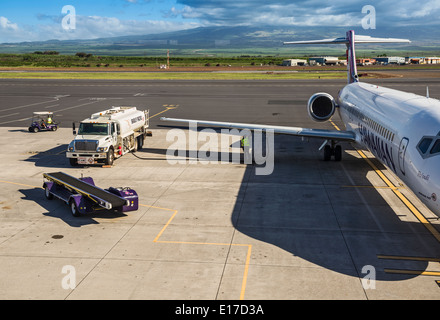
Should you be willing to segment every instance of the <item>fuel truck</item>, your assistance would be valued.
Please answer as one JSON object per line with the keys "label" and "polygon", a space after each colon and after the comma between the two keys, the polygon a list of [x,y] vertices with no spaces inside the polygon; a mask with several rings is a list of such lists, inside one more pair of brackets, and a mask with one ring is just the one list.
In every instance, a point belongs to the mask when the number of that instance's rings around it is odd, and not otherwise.
{"label": "fuel truck", "polygon": [[76,137],[69,143],[66,155],[72,166],[83,165],[91,165],[101,163],[108,165],[112,165],[114,160],[129,152],[136,151],[143,147],[145,137],[152,134],[147,129],[149,126],[149,110],[141,111],[134,107],[130,107],[120,106],[92,114],[91,117],[80,122],[77,132],[75,128],[75,123],[73,123],[73,133]]}

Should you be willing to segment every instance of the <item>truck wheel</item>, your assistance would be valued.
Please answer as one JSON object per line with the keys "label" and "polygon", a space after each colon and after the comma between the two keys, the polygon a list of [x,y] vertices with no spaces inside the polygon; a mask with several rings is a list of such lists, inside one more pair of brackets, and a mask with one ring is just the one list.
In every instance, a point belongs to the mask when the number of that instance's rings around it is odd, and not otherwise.
{"label": "truck wheel", "polygon": [[106,163],[106,165],[113,165],[114,157],[114,152],[113,148],[110,148],[110,149],[107,154]]}
{"label": "truck wheel", "polygon": [[134,146],[132,150],[132,152],[134,152],[138,151],[139,142],[138,138],[134,138]]}
{"label": "truck wheel", "polygon": [[46,185],[45,187],[45,195],[48,200],[52,200],[53,198],[53,194],[51,193],[50,192],[48,187]]}
{"label": "truck wheel", "polygon": [[80,214],[76,205],[75,201],[72,198],[69,202],[69,207],[70,205],[71,212],[74,217],[78,217]]}
{"label": "truck wheel", "polygon": [[137,146],[138,144],[137,150],[141,150],[143,147],[144,141],[144,137],[145,136],[141,135],[138,137],[138,141]]}
{"label": "truck wheel", "polygon": [[76,158],[69,158],[70,165],[72,166],[76,166],[78,165],[77,160]]}

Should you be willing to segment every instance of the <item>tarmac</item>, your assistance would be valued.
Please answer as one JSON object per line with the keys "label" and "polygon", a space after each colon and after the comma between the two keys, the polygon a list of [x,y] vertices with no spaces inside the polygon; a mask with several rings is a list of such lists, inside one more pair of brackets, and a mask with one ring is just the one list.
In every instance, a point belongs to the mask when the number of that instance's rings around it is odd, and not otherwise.
{"label": "tarmac", "polygon": [[[13,80],[1,79],[0,84],[0,146],[3,151],[2,160],[0,211],[0,300],[22,299],[79,300],[83,299],[158,300],[423,300],[440,298],[440,244],[435,233],[440,231],[439,221],[392,173],[382,166],[367,152],[361,153],[348,144],[343,144],[343,161],[324,162],[319,148],[323,141],[283,136],[274,137],[274,171],[269,175],[256,175],[258,164],[245,164],[242,153],[239,161],[220,162],[222,155],[242,152],[230,147],[241,137],[229,134],[231,145],[218,144],[218,156],[194,151],[188,140],[175,142],[172,132],[191,136],[187,128],[177,128],[159,120],[161,116],[192,119],[273,124],[332,129],[344,127],[336,115],[332,122],[316,123],[307,117],[306,102],[313,93],[325,91],[335,95],[345,82],[338,80],[306,81],[112,81]],[[111,168],[96,166],[72,168],[63,154],[72,138],[71,121],[77,122],[112,105],[130,105],[150,109],[152,137],[147,137],[143,150],[118,158]],[[139,210],[123,213],[100,211],[79,217],[72,216],[67,205],[58,200],[46,200],[42,187],[43,173],[61,171],[76,177],[91,176],[100,188],[129,186],[139,194]],[[374,83],[424,95],[428,84],[431,97],[440,98],[440,79],[370,79]],[[32,111],[53,111],[62,127],[55,132],[31,133],[27,131]],[[397,193],[409,200],[427,220],[434,233],[420,222]],[[177,145],[186,151],[176,164],[167,157],[167,150]],[[203,150],[206,136],[199,136],[197,151]],[[220,138],[215,131],[206,133],[213,141]]]}

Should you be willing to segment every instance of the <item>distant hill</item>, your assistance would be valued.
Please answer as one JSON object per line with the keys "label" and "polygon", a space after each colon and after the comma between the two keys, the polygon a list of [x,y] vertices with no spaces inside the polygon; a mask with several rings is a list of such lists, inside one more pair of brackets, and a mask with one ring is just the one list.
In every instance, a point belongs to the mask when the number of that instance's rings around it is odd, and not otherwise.
{"label": "distant hill", "polygon": [[[168,49],[173,50],[173,54],[178,55],[216,54],[221,53],[237,54],[241,53],[246,54],[280,54],[294,50],[289,46],[288,50],[281,42],[286,41],[327,38],[343,36],[349,27],[275,27],[271,26],[253,27],[239,26],[241,27],[204,27],[174,32],[167,32],[156,34],[133,36],[126,36],[85,40],[54,40],[35,42],[26,42],[0,45],[0,53],[27,53],[37,51],[55,50],[63,54],[74,54],[78,52],[85,52],[104,55],[152,55],[163,52]],[[405,27],[379,28],[375,30],[364,30],[359,27],[354,29],[356,34],[380,37],[408,38],[413,42],[409,45],[374,45],[373,48],[390,48],[402,50],[408,52],[440,52],[440,38],[436,27],[425,26],[427,27]],[[299,51],[307,50],[303,45]],[[340,51],[341,47],[339,45],[336,50]]]}

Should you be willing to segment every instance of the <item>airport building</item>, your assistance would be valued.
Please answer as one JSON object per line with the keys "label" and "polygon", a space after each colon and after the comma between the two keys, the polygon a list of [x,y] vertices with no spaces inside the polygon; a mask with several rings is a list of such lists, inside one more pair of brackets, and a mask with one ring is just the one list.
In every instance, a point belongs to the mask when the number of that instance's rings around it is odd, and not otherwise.
{"label": "airport building", "polygon": [[376,59],[370,58],[364,58],[362,59],[356,59],[356,64],[360,66],[362,66],[371,65],[376,63]]}
{"label": "airport building", "polygon": [[379,57],[375,58],[376,62],[380,64],[405,64],[405,57]]}
{"label": "airport building", "polygon": [[323,57],[313,57],[309,58],[309,64],[312,65],[336,65],[340,63],[338,57],[335,57],[325,56]]}
{"label": "airport building", "polygon": [[438,57],[405,57],[405,60],[407,64],[440,64],[440,58]]}
{"label": "airport building", "polygon": [[307,60],[299,59],[287,59],[282,61],[282,66],[303,66],[307,64]]}

